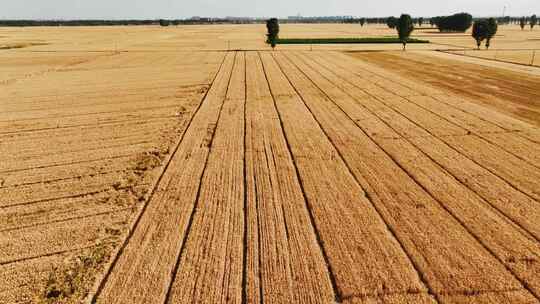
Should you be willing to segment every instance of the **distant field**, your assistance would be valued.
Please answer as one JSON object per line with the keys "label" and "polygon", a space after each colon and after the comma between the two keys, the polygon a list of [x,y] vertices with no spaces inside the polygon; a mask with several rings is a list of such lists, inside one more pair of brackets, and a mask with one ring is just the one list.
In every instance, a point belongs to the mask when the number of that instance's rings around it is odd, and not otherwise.
{"label": "distant field", "polygon": [[[154,50],[169,51],[232,50],[268,50],[269,46],[265,43],[265,26],[261,24],[254,25],[184,26],[162,28],[158,26],[116,27],[83,27],[69,28],[63,27],[23,28],[0,28],[0,45],[19,43],[48,43],[52,46],[34,46],[31,50],[84,51],[113,51],[117,50],[132,51],[150,51]],[[396,32],[384,25],[367,25],[363,27],[358,24],[283,24],[281,28],[281,36],[290,39],[300,39],[347,38],[362,37],[370,38],[398,36]],[[430,41],[432,43],[411,45],[411,49],[422,50],[466,48],[473,49],[476,45],[469,33],[440,33],[434,28],[423,29],[413,31],[412,38]],[[518,25],[500,26],[498,36],[492,42],[492,49],[540,49],[540,29],[521,31]],[[353,44],[338,46],[316,45],[314,49],[365,50],[401,50],[401,45]],[[281,45],[280,48],[289,50],[310,49],[307,45]]]}
{"label": "distant field", "polygon": [[[291,303],[392,304],[431,303],[538,303],[540,297],[540,79],[534,67],[509,68],[494,61],[446,53],[473,52],[474,41],[466,35],[441,35],[428,29],[417,32],[413,38],[432,41],[428,44],[411,44],[405,53],[399,44],[371,44],[297,45],[279,45],[274,52],[265,43],[265,25],[215,25],[211,26],[157,27],[0,28],[0,45],[44,44],[0,51],[0,303]],[[395,36],[395,32],[383,26],[301,24],[281,26],[281,35],[293,39],[311,39]],[[503,26],[493,45],[494,50],[539,49],[538,31],[522,31]]]}

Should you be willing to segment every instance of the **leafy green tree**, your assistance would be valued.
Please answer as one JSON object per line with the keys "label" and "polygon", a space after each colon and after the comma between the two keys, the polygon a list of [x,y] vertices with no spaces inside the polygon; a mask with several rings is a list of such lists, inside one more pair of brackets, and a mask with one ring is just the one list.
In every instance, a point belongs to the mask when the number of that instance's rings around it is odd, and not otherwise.
{"label": "leafy green tree", "polygon": [[533,29],[536,24],[537,26],[538,21],[537,17],[535,14],[531,16],[530,20],[530,24],[531,30]]}
{"label": "leafy green tree", "polygon": [[267,20],[266,24],[267,30],[267,43],[269,43],[273,49],[275,48],[279,35],[279,26],[278,19],[276,18],[272,18],[268,20]]}
{"label": "leafy green tree", "polygon": [[362,27],[363,27],[366,21],[366,18],[361,18],[359,21],[359,22],[361,26]]}
{"label": "leafy green tree", "polygon": [[489,49],[491,40],[495,35],[496,34],[498,29],[498,25],[496,19],[494,18],[490,18],[487,20],[488,32],[486,39],[486,49]]}
{"label": "leafy green tree", "polygon": [[525,17],[521,17],[519,22],[521,29],[522,30],[523,30],[526,24],[526,20]]}
{"label": "leafy green tree", "polygon": [[424,18],[423,17],[419,17],[417,21],[418,21],[419,28],[420,27],[422,26],[424,22]]}
{"label": "leafy green tree", "polygon": [[160,19],[159,22],[160,26],[166,27],[164,26],[169,26],[170,22],[168,20]]}
{"label": "leafy green tree", "polygon": [[402,14],[398,20],[397,21],[396,27],[398,32],[398,35],[400,40],[403,45],[403,50],[407,49],[406,48],[407,40],[409,39],[410,35],[414,29],[414,27],[413,22],[410,15],[406,14]]}
{"label": "leafy green tree", "polygon": [[481,44],[483,40],[487,39],[487,38],[489,34],[489,28],[488,21],[484,19],[482,19],[474,22],[473,26],[472,35],[474,39],[475,39],[477,44],[477,48],[480,49]]}
{"label": "leafy green tree", "polygon": [[397,23],[397,19],[395,17],[391,16],[386,19],[386,23],[388,27],[392,29],[396,28]]}
{"label": "leafy green tree", "polygon": [[465,32],[471,27],[473,19],[471,14],[466,13],[460,13],[449,16],[441,16],[433,18],[435,23],[441,32]]}

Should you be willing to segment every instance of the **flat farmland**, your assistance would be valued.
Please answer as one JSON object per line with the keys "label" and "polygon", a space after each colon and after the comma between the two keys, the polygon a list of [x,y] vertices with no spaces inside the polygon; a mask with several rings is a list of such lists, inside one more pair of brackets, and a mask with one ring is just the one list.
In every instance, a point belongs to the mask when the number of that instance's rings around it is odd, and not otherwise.
{"label": "flat farmland", "polygon": [[[283,46],[272,52],[263,44],[264,25],[188,27],[0,28],[0,44],[28,44],[27,48],[0,50],[0,303],[447,303],[540,303],[540,133],[539,74],[474,58],[472,63],[459,56],[435,51],[450,41],[437,41],[439,34],[419,32],[418,36],[432,35],[435,43],[396,52],[401,46],[316,46]],[[356,35],[387,35],[391,32],[381,26],[337,25],[283,25],[282,34],[288,37],[348,37]]]}

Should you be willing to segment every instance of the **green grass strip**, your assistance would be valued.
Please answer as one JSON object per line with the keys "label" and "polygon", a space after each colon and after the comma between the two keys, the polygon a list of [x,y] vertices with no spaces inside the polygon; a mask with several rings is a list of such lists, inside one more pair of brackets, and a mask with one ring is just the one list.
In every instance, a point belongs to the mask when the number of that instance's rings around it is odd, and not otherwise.
{"label": "green grass strip", "polygon": [[[307,38],[281,38],[277,40],[277,44],[398,44],[402,42],[396,37],[366,37],[364,38],[315,38],[311,39]],[[429,41],[425,40],[410,38],[407,43],[429,43]]]}

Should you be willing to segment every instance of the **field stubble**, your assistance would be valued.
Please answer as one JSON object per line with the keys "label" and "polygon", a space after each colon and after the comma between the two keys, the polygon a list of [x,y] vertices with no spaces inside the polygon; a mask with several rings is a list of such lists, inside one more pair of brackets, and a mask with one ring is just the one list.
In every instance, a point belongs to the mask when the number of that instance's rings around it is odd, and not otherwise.
{"label": "field stubble", "polygon": [[[68,29],[45,45],[2,51],[7,73],[0,75],[0,152],[5,156],[0,164],[0,282],[0,303],[75,303],[86,297],[98,303],[495,303],[537,303],[540,298],[540,212],[540,141],[535,90],[537,79],[488,67],[435,59],[426,52],[353,54],[356,58],[321,47],[310,53],[283,46],[280,51],[205,52],[201,50],[223,50],[227,40],[246,49],[268,49],[259,39],[261,25],[242,26],[166,28],[148,27]],[[334,25],[286,25],[282,28],[293,38],[346,37],[358,32],[374,37],[390,33],[378,26]],[[59,29],[45,28],[28,31],[0,29],[0,44],[17,32],[23,44],[39,36],[48,37]],[[440,45],[467,45],[469,37],[417,31],[417,38],[434,40]],[[514,28],[504,26],[496,46],[505,47]],[[459,70],[467,86],[461,86],[453,79]],[[342,49],[370,49],[374,46],[355,46]],[[120,45],[121,52],[111,50],[111,45]],[[518,33],[524,39],[533,34]],[[496,93],[486,87],[497,86]]]}

